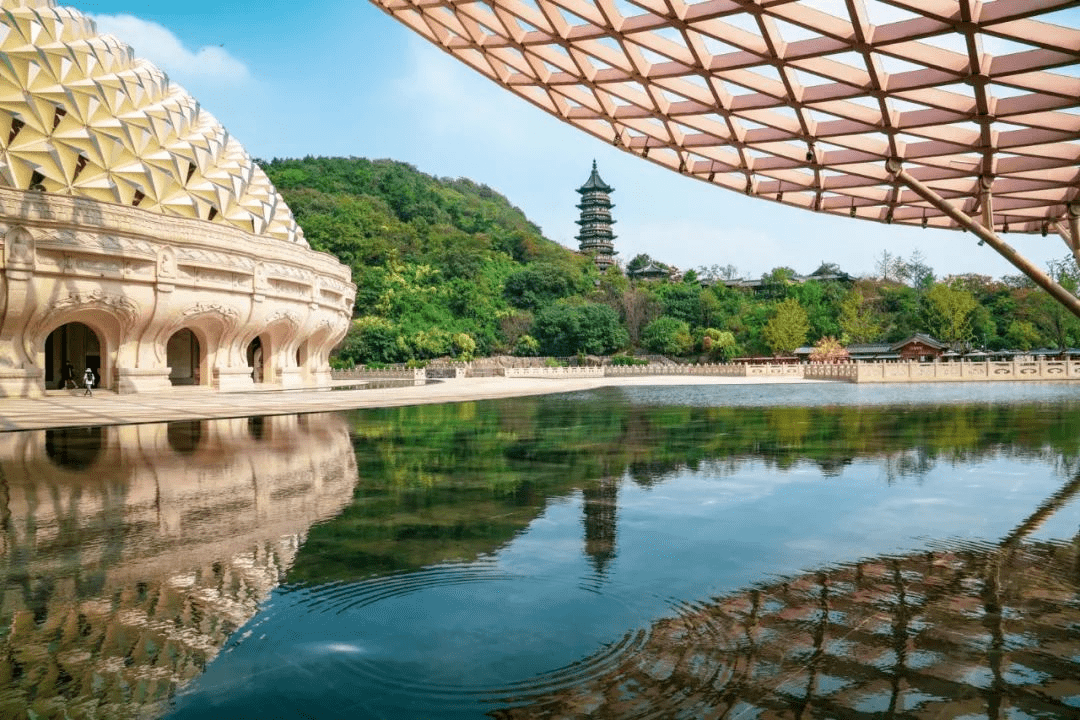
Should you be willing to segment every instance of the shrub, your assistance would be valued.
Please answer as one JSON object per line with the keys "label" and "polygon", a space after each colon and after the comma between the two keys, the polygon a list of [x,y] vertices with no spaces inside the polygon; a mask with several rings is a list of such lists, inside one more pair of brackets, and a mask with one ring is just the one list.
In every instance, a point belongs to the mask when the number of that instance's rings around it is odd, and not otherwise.
{"label": "shrub", "polygon": [[646,348],[654,352],[666,355],[686,355],[692,351],[693,343],[688,323],[670,316],[662,316],[646,326],[642,332],[642,341]]}
{"label": "shrub", "polygon": [[814,362],[837,362],[849,359],[849,353],[838,340],[830,336],[826,336],[821,338],[815,345],[810,354],[810,360]]}
{"label": "shrub", "polygon": [[513,350],[514,354],[518,356],[524,356],[528,357],[535,356],[539,353],[540,345],[538,341],[530,335],[525,334],[518,337]]}
{"label": "shrub", "polygon": [[649,361],[646,359],[633,357],[628,355],[620,354],[611,357],[610,364],[614,366],[628,366],[647,365]]}

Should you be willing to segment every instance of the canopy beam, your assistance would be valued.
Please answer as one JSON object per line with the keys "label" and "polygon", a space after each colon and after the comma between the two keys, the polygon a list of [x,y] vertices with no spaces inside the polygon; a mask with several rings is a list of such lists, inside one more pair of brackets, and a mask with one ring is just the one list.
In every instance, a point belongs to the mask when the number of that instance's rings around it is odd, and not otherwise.
{"label": "canopy beam", "polygon": [[[886,163],[886,169],[901,184],[908,188],[987,244],[1080,319],[1080,300],[1028,260],[1022,256],[1011,246],[999,238],[993,229],[992,223],[989,227],[976,221],[907,172],[898,158],[891,158]],[[990,178],[983,177],[984,209],[989,206]],[[1072,216],[1070,207],[1070,223],[1076,226],[1076,218]]]}

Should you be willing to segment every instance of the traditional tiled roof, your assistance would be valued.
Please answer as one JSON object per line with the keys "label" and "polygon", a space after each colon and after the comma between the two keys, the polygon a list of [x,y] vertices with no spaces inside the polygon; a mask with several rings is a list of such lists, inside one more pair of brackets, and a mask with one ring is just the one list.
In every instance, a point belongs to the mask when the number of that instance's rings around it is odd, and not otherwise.
{"label": "traditional tiled roof", "polygon": [[588,179],[582,187],[576,191],[583,194],[590,191],[600,191],[606,193],[614,192],[614,188],[606,184],[599,176],[597,168],[596,162],[594,159],[591,173]]}
{"label": "traditional tiled roof", "polygon": [[944,350],[949,346],[923,333],[916,333],[911,336],[901,341],[894,343],[890,346],[891,350],[896,351],[910,344],[917,342],[938,350]]}

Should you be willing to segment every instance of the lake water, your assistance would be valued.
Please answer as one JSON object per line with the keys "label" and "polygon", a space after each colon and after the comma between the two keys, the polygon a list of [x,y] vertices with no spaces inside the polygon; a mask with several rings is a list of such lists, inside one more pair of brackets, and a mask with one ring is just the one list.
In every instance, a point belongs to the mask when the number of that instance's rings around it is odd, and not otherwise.
{"label": "lake water", "polygon": [[822,385],[631,387],[540,397],[324,414],[0,434],[0,717],[71,718],[1057,718],[1080,717],[1080,386],[1070,384]]}

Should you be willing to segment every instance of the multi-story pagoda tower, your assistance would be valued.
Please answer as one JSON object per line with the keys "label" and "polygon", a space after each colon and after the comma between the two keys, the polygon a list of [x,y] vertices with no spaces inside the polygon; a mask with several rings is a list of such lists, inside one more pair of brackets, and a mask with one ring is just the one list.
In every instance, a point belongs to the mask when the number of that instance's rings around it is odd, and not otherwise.
{"label": "multi-story pagoda tower", "polygon": [[596,266],[602,271],[615,263],[613,243],[615,238],[611,227],[615,221],[611,217],[612,204],[609,195],[615,190],[600,179],[594,159],[591,175],[583,186],[576,190],[581,196],[581,203],[576,206],[580,209],[580,219],[575,222],[582,228],[576,238],[579,242],[580,252],[593,255]]}

